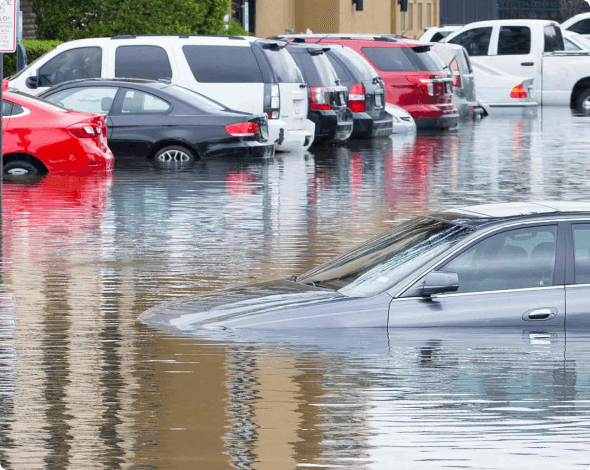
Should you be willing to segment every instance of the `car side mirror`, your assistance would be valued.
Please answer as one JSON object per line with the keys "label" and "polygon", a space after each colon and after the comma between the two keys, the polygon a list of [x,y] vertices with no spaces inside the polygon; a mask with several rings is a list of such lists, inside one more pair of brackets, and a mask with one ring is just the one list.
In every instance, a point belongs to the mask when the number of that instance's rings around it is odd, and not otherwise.
{"label": "car side mirror", "polygon": [[31,76],[26,79],[25,83],[28,88],[35,89],[38,87],[38,77],[36,76]]}
{"label": "car side mirror", "polygon": [[459,281],[457,273],[447,272],[431,272],[424,277],[424,282],[422,286],[422,296],[431,296],[437,294],[448,292],[454,292],[458,290],[459,286]]}

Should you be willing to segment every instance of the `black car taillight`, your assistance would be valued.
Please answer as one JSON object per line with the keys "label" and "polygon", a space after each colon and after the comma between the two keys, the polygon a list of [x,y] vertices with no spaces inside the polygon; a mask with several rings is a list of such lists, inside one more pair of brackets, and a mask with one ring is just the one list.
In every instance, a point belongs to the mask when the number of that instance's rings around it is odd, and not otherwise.
{"label": "black car taillight", "polygon": [[280,90],[278,84],[266,84],[265,86],[264,107],[264,111],[267,115],[269,119],[279,119],[280,115]]}
{"label": "black car taillight", "polygon": [[255,122],[244,122],[231,124],[225,126],[226,131],[233,137],[252,137],[256,135],[259,131],[259,125]]}
{"label": "black car taillight", "polygon": [[365,89],[363,84],[357,83],[352,86],[348,98],[348,105],[349,109],[353,112],[365,112]]}
{"label": "black car taillight", "polygon": [[330,110],[331,108],[329,93],[328,89],[325,87],[310,87],[311,98],[310,109],[313,110]]}

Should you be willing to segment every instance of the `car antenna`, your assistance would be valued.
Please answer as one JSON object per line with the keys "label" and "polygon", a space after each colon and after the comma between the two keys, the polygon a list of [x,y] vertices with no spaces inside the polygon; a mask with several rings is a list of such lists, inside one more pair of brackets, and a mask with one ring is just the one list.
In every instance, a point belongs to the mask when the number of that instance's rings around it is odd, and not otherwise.
{"label": "car antenna", "polygon": [[321,42],[321,40],[325,39],[329,37],[329,34],[327,34],[323,37],[320,37],[315,43],[317,44]]}

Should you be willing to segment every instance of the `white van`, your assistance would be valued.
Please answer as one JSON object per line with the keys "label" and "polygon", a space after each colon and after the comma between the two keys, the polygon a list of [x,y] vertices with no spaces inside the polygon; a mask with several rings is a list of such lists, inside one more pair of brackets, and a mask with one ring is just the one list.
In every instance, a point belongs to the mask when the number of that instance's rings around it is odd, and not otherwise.
{"label": "white van", "polygon": [[314,123],[307,119],[308,109],[308,91],[301,72],[290,55],[284,48],[284,41],[235,36],[203,36],[181,35],[177,36],[118,36],[110,38],[85,39],[65,42],[32,63],[25,69],[9,78],[10,86],[30,94],[37,95],[51,86],[69,80],[92,78],[121,78],[164,79],[206,95],[234,109],[251,113],[268,113],[270,139],[277,142],[277,150],[296,150],[307,149],[313,141],[315,128]]}

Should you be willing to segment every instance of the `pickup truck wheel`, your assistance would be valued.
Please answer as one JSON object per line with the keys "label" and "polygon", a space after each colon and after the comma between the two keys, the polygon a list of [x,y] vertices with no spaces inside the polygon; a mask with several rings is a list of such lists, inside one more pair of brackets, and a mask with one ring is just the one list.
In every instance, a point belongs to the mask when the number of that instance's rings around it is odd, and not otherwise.
{"label": "pickup truck wheel", "polygon": [[583,90],[577,98],[576,103],[576,109],[583,112],[590,112],[590,88],[586,88],[588,89]]}

